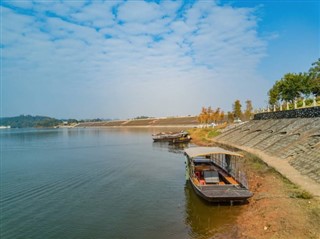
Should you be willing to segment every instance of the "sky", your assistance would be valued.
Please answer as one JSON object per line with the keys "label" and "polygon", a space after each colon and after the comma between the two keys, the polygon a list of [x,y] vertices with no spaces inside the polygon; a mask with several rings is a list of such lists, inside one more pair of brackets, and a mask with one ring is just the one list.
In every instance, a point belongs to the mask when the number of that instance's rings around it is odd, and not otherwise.
{"label": "sky", "polygon": [[139,1],[86,1],[64,0],[56,1],[18,0],[1,0],[0,6],[1,22],[1,117],[7,117],[25,114],[49,116],[57,118],[67,118],[86,119],[93,118],[126,119],[140,116],[161,117],[195,115],[199,114],[202,107],[220,108],[226,112],[231,111],[233,102],[239,98],[244,108],[246,100],[251,100],[255,109],[267,106],[268,97],[267,93],[274,83],[288,72],[307,72],[311,66],[320,56],[320,0],[262,1]]}

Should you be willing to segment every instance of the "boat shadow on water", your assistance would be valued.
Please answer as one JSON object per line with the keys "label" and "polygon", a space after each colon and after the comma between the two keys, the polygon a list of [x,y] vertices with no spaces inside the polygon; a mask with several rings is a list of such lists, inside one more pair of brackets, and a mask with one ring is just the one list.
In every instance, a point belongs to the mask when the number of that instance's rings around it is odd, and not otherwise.
{"label": "boat shadow on water", "polygon": [[154,148],[165,149],[169,151],[167,152],[178,154],[184,154],[184,149],[190,147],[190,143],[184,143],[170,144],[167,142],[153,142],[152,145]]}

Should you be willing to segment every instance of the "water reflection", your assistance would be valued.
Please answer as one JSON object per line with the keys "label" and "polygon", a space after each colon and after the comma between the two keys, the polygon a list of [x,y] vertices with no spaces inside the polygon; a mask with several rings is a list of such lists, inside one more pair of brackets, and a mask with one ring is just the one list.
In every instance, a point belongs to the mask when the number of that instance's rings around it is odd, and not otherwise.
{"label": "water reflection", "polygon": [[167,142],[153,142],[152,146],[154,147],[152,148],[164,149],[162,150],[167,150],[171,153],[179,154],[183,154],[184,153],[184,149],[190,147],[190,144],[188,143],[170,144]]}
{"label": "water reflection", "polygon": [[237,206],[232,206],[224,204],[215,204],[209,203],[200,198],[194,191],[190,183],[186,181],[185,188],[186,207],[185,212],[185,222],[188,228],[188,232],[191,238],[210,238],[219,234],[223,234],[225,231],[230,230],[233,226],[236,219],[240,212],[241,207]]}

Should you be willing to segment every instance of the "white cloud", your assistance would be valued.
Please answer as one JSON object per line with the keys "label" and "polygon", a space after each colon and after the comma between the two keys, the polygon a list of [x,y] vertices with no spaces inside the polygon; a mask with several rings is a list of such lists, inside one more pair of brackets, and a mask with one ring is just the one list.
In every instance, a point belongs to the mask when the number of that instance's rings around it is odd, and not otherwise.
{"label": "white cloud", "polygon": [[142,1],[127,1],[119,6],[118,11],[118,19],[125,22],[132,22],[147,23],[152,21],[158,19],[163,16],[163,13],[160,8],[159,5],[153,2],[149,2],[149,3]]}
{"label": "white cloud", "polygon": [[114,16],[111,11],[112,8],[115,4],[115,2],[107,2],[103,3],[93,2],[91,4],[72,14],[71,13],[71,18],[76,21],[80,23],[83,23],[90,26],[97,28],[110,27],[114,22]]}
{"label": "white cloud", "polygon": [[[54,95],[57,91],[67,104],[62,105],[57,117],[80,117],[87,118],[96,116],[81,114],[83,108],[105,102],[105,110],[95,114],[107,117],[131,117],[140,114],[156,116],[197,113],[202,105],[210,105],[216,107],[229,108],[236,97],[243,100],[250,98],[256,102],[266,90],[262,79],[256,74],[255,69],[265,53],[266,42],[257,35],[257,22],[251,9],[239,9],[226,6],[218,6],[213,2],[198,2],[181,10],[181,2],[164,1],[159,4],[139,1],[115,2],[95,2],[87,5],[77,2],[54,3],[38,2],[32,6],[33,14],[26,10],[16,11],[3,6],[3,42],[5,46],[3,53],[4,59],[4,81],[8,81],[6,90],[12,91],[16,88],[25,87],[25,98],[32,95],[32,102],[8,96],[6,110],[19,114],[21,105],[33,113],[32,103],[44,97],[44,91]],[[257,90],[255,95],[248,91],[252,84],[258,84],[262,87]],[[68,99],[68,92],[72,92],[77,101]],[[40,110],[45,106],[45,102],[36,109]],[[58,108],[52,103],[51,110]],[[95,111],[90,109],[91,115]]]}

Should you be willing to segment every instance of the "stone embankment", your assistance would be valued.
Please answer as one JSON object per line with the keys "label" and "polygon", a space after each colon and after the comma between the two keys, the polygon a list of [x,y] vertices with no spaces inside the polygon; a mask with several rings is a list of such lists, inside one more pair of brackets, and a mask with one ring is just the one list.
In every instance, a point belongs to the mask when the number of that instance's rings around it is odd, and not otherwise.
{"label": "stone embankment", "polygon": [[274,117],[271,113],[268,120],[265,113],[260,120],[254,120],[237,126],[224,129],[221,134],[214,139],[215,142],[235,147],[249,152],[255,154],[264,160],[268,164],[273,167],[290,180],[315,195],[320,196],[320,117],[304,118],[294,118],[294,117],[278,119],[273,119],[281,116]]}

